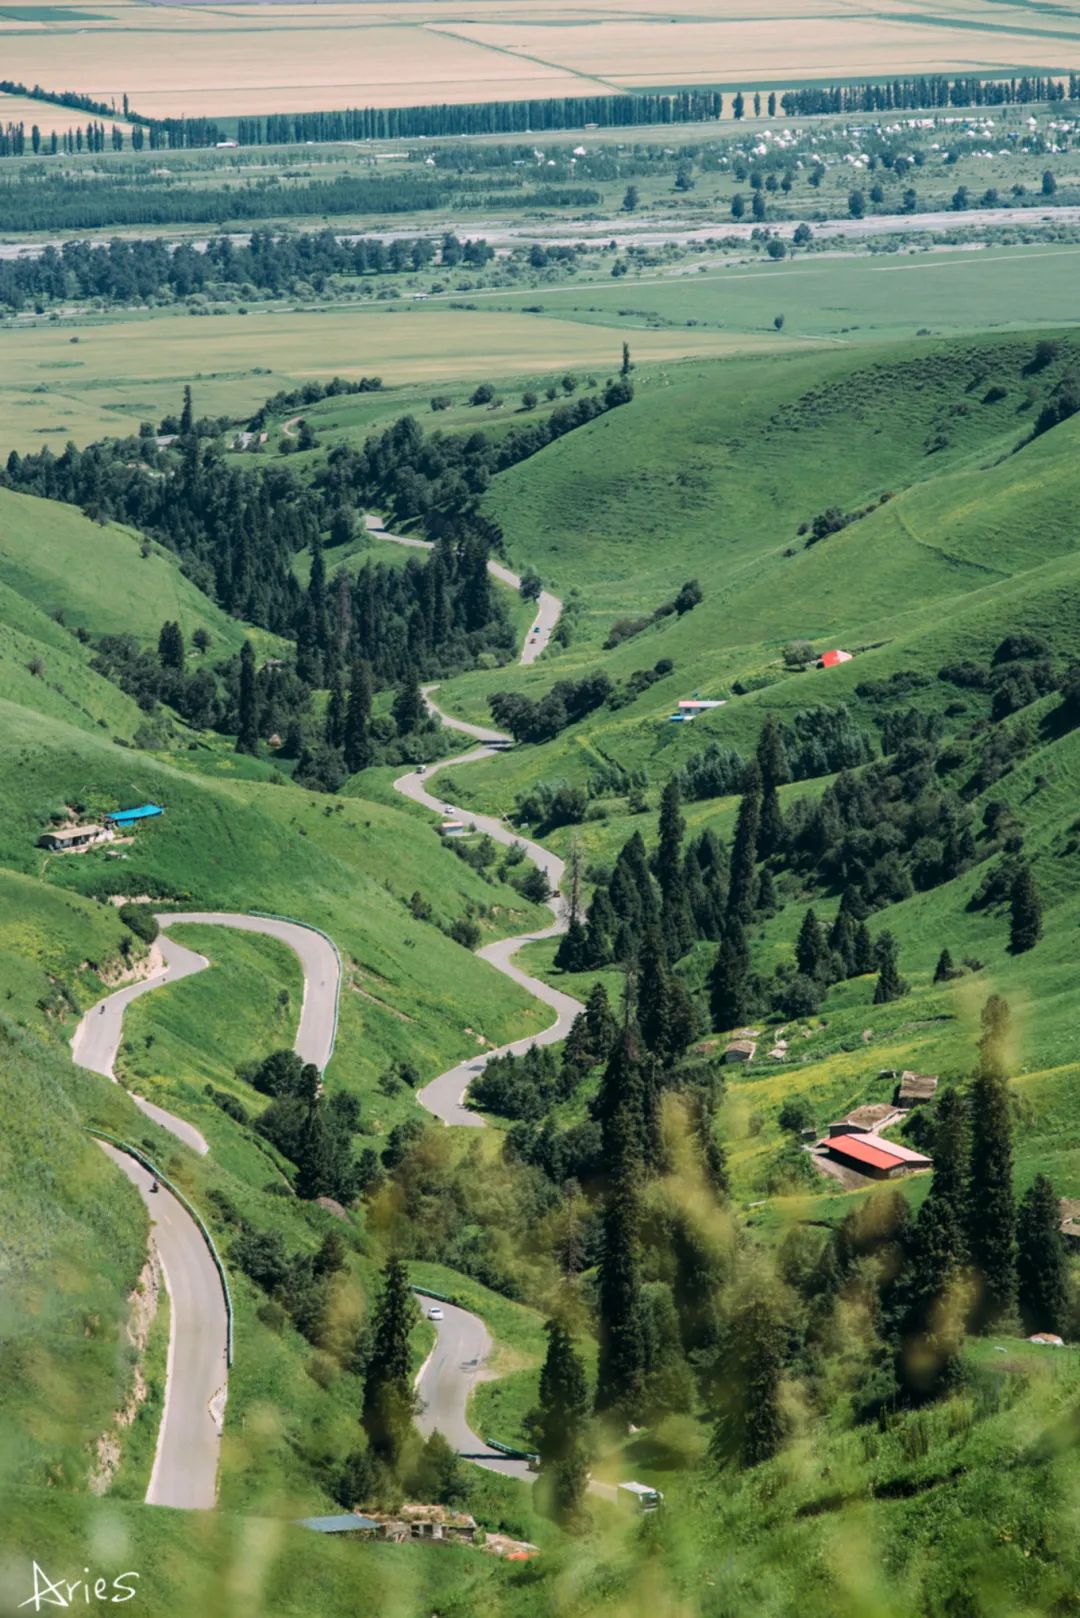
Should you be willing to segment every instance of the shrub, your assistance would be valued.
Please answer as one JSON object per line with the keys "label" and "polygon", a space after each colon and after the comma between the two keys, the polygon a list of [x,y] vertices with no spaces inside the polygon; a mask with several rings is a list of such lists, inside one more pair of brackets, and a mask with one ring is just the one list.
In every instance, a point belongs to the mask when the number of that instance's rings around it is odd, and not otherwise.
{"label": "shrub", "polygon": [[160,929],[156,918],[151,907],[143,904],[128,903],[119,908],[119,918],[135,935],[148,944],[156,941]]}

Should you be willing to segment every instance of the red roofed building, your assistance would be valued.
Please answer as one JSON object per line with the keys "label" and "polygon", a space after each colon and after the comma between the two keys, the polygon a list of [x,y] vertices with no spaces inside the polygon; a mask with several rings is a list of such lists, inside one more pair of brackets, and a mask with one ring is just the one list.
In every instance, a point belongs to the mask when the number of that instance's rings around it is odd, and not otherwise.
{"label": "red roofed building", "polygon": [[823,653],[818,662],[818,666],[825,668],[830,668],[851,660],[854,654],[840,649],[833,649]]}
{"label": "red roofed building", "polygon": [[871,1133],[855,1133],[831,1136],[820,1142],[819,1146],[833,1159],[858,1172],[876,1178],[895,1178],[907,1173],[932,1168],[932,1160],[925,1155]]}

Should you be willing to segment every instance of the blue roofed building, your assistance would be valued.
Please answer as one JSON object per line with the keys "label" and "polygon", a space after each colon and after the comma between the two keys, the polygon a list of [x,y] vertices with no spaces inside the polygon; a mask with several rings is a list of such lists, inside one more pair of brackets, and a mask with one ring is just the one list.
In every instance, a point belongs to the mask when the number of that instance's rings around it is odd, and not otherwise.
{"label": "blue roofed building", "polygon": [[127,809],[119,810],[104,817],[107,825],[117,830],[135,826],[141,822],[161,816],[164,812],[163,807],[153,803]]}

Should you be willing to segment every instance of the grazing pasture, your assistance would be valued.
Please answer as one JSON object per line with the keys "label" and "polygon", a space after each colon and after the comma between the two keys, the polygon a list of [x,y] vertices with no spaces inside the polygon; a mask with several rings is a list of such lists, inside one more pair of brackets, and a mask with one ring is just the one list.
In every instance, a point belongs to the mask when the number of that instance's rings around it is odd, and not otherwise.
{"label": "grazing pasture", "polygon": [[[613,372],[620,359],[620,338],[607,329],[522,313],[451,310],[444,305],[397,311],[337,308],[324,312],[254,312],[248,316],[131,318],[101,324],[53,325],[4,331],[0,336],[4,362],[0,396],[0,442],[5,449],[62,448],[69,438],[82,444],[102,435],[135,432],[142,420],[156,420],[177,407],[183,384],[193,382],[201,413],[244,416],[281,388],[337,373],[348,378],[379,374],[390,384],[419,381],[437,386],[448,380],[516,376],[578,368]],[[746,341],[713,331],[676,330],[642,333],[636,343],[639,358],[660,361],[726,353]]]}

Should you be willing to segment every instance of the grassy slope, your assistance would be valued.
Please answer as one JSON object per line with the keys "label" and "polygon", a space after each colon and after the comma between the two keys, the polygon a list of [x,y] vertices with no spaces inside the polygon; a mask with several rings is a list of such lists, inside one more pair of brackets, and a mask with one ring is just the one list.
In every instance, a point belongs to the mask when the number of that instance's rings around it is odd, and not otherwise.
{"label": "grassy slope", "polygon": [[6,1502],[18,1487],[55,1485],[78,1490],[86,1488],[92,1440],[107,1427],[130,1373],[122,1342],[127,1297],[144,1259],[147,1222],[138,1196],[81,1130],[79,1112],[68,1090],[64,1058],[9,1025],[0,1025],[0,1110],[5,1121],[0,1137],[0,1239],[4,1276],[0,1326],[5,1348],[0,1363],[0,1482]]}
{"label": "grassy slope", "polygon": [[237,650],[244,639],[243,627],[216,606],[181,573],[170,553],[151,543],[148,555],[141,555],[141,539],[134,531],[115,524],[96,524],[72,506],[0,489],[0,580],[50,615],[61,614],[68,626],[86,628],[92,635],[134,633],[142,640],[154,640],[163,621],[176,619],[188,639],[196,628],[206,628],[217,656]]}

